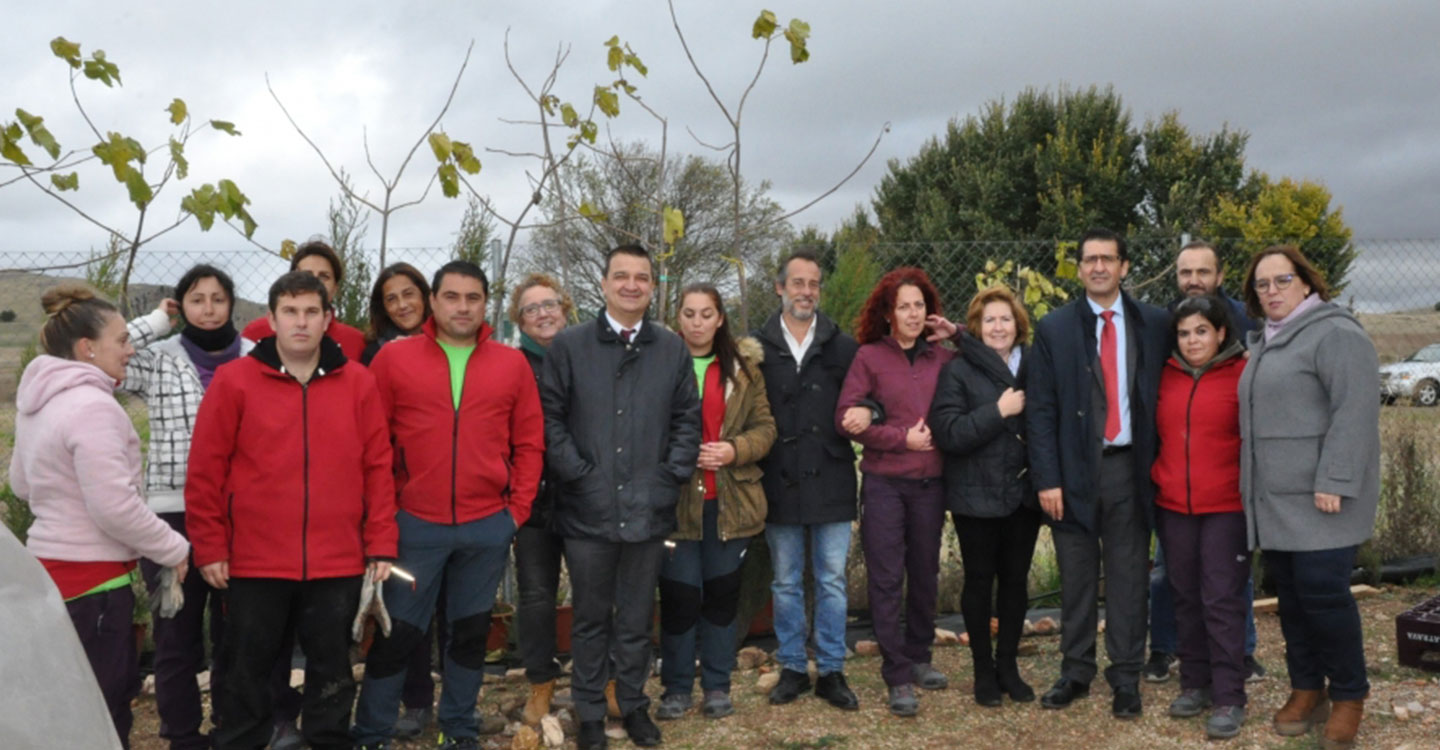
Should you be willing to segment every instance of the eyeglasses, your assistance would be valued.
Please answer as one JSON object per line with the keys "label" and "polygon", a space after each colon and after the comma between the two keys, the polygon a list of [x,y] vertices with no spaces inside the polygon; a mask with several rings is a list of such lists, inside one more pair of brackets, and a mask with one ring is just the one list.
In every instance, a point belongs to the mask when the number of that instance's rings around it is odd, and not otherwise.
{"label": "eyeglasses", "polygon": [[1256,279],[1253,283],[1253,288],[1259,293],[1264,294],[1269,292],[1273,284],[1274,289],[1279,290],[1285,290],[1289,288],[1296,279],[1296,274],[1286,274],[1278,275],[1270,279]]}
{"label": "eyeglasses", "polygon": [[1116,255],[1101,255],[1100,254],[1087,256],[1081,259],[1080,264],[1084,266],[1094,266],[1098,265],[1111,266],[1119,264],[1122,260]]}
{"label": "eyeglasses", "polygon": [[537,303],[533,303],[520,308],[519,313],[526,318],[534,318],[539,316],[542,311],[546,313],[553,313],[560,309],[561,305],[559,300],[552,298]]}

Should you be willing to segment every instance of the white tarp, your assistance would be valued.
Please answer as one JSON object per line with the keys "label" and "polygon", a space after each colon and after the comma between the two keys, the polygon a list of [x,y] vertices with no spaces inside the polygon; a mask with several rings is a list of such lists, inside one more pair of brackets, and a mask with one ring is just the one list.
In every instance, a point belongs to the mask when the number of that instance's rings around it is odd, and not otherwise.
{"label": "white tarp", "polygon": [[56,587],[42,566],[7,528],[0,527],[0,685],[4,686],[4,697],[0,699],[0,748],[72,748],[78,750],[118,750],[121,746],[92,670]]}

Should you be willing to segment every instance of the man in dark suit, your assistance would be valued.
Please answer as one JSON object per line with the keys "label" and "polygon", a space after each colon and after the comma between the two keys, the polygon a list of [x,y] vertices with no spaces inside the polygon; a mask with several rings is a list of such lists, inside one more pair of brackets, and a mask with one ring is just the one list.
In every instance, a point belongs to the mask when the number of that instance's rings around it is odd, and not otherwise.
{"label": "man in dark suit", "polygon": [[1050,313],[1037,324],[1029,374],[1027,430],[1032,476],[1044,512],[1049,516],[1061,575],[1062,617],[1062,676],[1040,701],[1045,708],[1062,708],[1086,694],[1097,670],[1096,657],[1099,576],[1103,565],[1107,614],[1106,642],[1110,663],[1105,675],[1113,690],[1112,714],[1119,718],[1136,718],[1142,713],[1138,684],[1145,651],[1148,547],[1153,490],[1148,474],[1157,449],[1154,418],[1161,368],[1167,356],[1167,315],[1164,310],[1137,301],[1119,288],[1130,267],[1126,240],[1108,229],[1091,229],[1081,238],[1077,253],[1085,296]]}

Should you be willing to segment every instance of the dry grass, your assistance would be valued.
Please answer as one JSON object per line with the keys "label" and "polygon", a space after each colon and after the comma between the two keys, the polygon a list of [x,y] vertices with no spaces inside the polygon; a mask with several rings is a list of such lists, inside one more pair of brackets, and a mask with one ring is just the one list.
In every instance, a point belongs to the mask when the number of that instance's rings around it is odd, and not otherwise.
{"label": "dry grass", "polygon": [[[1165,716],[1165,708],[1178,691],[1176,682],[1143,685],[1144,717],[1123,723],[1109,716],[1109,692],[1098,678],[1091,696],[1062,711],[1043,710],[1035,702],[985,710],[972,703],[969,653],[956,646],[936,649],[935,665],[951,677],[950,690],[922,695],[922,710],[918,719],[898,719],[887,714],[877,658],[853,658],[846,672],[862,703],[860,712],[838,712],[809,695],[788,706],[772,707],[752,688],[758,672],[736,672],[732,692],[738,713],[722,721],[708,721],[694,712],[677,721],[664,723],[665,748],[679,749],[868,750],[880,748],[1001,748],[1060,747],[1072,749],[1147,750],[1154,748],[1313,748],[1314,738],[1280,738],[1268,728],[1269,717],[1288,696],[1277,617],[1257,615],[1260,647],[1257,657],[1271,669],[1271,678],[1249,687],[1250,716],[1239,738],[1220,745],[1203,739],[1203,719],[1175,720]],[[1373,692],[1359,738],[1361,748],[1435,748],[1440,729],[1440,676],[1395,665],[1394,617],[1423,599],[1440,594],[1440,586],[1384,588],[1379,596],[1361,602]],[[1022,673],[1041,690],[1057,676],[1059,637],[1026,639],[1036,652],[1021,659]],[[165,745],[157,739],[153,699],[144,696],[137,704],[133,747],[137,750],[160,750]],[[522,684],[490,685],[482,702],[488,715],[497,712],[497,706],[516,703],[526,689]],[[1401,722],[1390,713],[1390,705],[1414,700],[1430,708],[1422,718]],[[434,747],[433,731],[418,741],[396,744],[398,750]],[[508,749],[511,739],[502,735],[488,738],[483,746]],[[652,680],[647,691],[655,698],[660,692],[658,680]],[[623,739],[612,745],[629,746]]]}

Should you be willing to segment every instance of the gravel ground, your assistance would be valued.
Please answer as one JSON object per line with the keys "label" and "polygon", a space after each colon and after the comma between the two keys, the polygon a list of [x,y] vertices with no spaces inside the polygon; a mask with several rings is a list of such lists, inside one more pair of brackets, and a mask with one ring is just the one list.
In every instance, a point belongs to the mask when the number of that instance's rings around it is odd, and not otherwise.
{"label": "gravel ground", "polygon": [[[760,671],[736,672],[732,689],[737,714],[720,721],[708,721],[695,712],[677,721],[662,723],[667,749],[870,750],[884,748],[1039,748],[1134,750],[1158,748],[1317,748],[1317,738],[1280,738],[1269,729],[1269,717],[1288,696],[1278,618],[1272,614],[1257,614],[1260,647],[1257,656],[1270,672],[1268,680],[1250,686],[1250,717],[1240,737],[1224,744],[1205,741],[1202,719],[1176,720],[1166,717],[1165,708],[1178,691],[1177,681],[1144,685],[1145,714],[1138,720],[1122,722],[1109,716],[1109,692],[1098,679],[1091,696],[1062,711],[1043,711],[1035,702],[985,710],[972,702],[970,660],[964,647],[938,647],[934,658],[936,666],[950,676],[951,688],[923,695],[920,717],[902,720],[887,714],[877,657],[856,657],[847,664],[847,676],[862,701],[860,712],[838,712],[809,695],[788,706],[771,707],[754,687]],[[1372,692],[1359,739],[1359,747],[1429,750],[1440,746],[1440,675],[1398,666],[1395,653],[1395,615],[1440,592],[1440,586],[1384,587],[1379,595],[1362,601]],[[1020,669],[1039,692],[1055,679],[1058,665],[1058,636],[1028,638]],[[136,750],[162,750],[167,745],[158,738],[153,698],[145,695],[137,701],[132,746]],[[482,703],[487,716],[518,706],[526,693],[525,684],[500,683],[487,686]],[[1427,709],[1421,716],[1397,720],[1391,707],[1415,701]],[[396,744],[397,750],[434,747],[434,727],[420,740]],[[483,746],[509,749],[512,737],[504,734],[488,736]],[[658,698],[659,681],[652,680],[649,693]],[[629,747],[628,741],[611,739],[612,747]]]}

